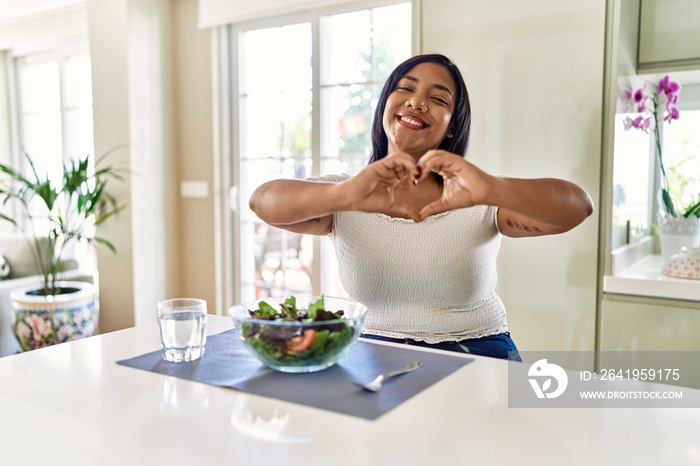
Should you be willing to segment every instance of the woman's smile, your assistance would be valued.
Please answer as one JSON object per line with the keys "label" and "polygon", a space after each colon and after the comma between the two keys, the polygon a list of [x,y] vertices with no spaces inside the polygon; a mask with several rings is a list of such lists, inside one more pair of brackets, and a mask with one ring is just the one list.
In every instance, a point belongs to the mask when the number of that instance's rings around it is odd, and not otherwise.
{"label": "woman's smile", "polygon": [[416,116],[410,115],[402,115],[400,114],[396,117],[400,125],[409,129],[418,130],[424,129],[430,126],[425,121],[420,118]]}

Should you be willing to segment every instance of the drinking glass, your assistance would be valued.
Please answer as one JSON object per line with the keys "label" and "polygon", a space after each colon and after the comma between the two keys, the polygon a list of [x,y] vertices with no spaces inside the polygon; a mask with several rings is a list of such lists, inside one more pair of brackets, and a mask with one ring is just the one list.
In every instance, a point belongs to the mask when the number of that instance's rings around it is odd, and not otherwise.
{"label": "drinking glass", "polygon": [[204,354],[206,339],[207,306],[205,300],[192,298],[176,298],[157,302],[157,317],[159,328],[161,347],[163,357],[166,361],[175,362],[193,361],[198,359]]}

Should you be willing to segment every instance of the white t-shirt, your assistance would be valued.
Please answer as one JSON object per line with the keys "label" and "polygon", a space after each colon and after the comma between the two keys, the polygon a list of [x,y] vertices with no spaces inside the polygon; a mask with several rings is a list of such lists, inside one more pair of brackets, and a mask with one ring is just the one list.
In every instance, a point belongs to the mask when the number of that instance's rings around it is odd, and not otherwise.
{"label": "white t-shirt", "polygon": [[[501,238],[496,221],[497,208],[490,206],[476,206],[441,213],[430,217],[419,223],[412,220],[359,212],[338,212],[334,214],[331,237],[337,256],[341,282],[351,298],[365,304],[369,308],[364,328],[365,333],[396,338],[410,338],[432,343],[482,337],[507,331],[505,306],[495,292],[497,278],[496,261]],[[349,175],[320,177],[315,180],[340,181],[347,179]]]}

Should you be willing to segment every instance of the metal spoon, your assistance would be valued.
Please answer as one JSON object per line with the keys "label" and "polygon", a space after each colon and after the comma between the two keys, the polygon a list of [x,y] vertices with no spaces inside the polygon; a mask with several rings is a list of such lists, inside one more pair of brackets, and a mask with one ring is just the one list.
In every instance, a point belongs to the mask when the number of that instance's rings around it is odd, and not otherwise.
{"label": "metal spoon", "polygon": [[383,384],[388,378],[396,376],[410,372],[416,370],[423,364],[418,361],[414,361],[406,366],[396,370],[386,372],[378,376],[370,382],[366,383],[361,383],[353,380],[353,382],[365,389],[373,392],[377,392],[381,390]]}

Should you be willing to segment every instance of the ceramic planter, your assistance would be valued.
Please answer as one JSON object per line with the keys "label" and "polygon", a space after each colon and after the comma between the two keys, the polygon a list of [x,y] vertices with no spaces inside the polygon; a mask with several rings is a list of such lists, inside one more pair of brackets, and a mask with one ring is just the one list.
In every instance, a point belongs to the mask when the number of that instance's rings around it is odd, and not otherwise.
{"label": "ceramic planter", "polygon": [[657,219],[661,246],[661,251],[664,264],[668,262],[673,255],[681,251],[682,247],[695,248],[700,247],[700,217],[692,216],[688,218],[682,217],[675,217],[659,214]]}
{"label": "ceramic planter", "polygon": [[22,349],[26,351],[91,336],[96,332],[98,322],[99,312],[96,304],[95,289],[92,283],[76,281],[67,281],[58,283],[64,292],[55,296],[45,296],[38,293],[39,287],[35,285],[18,289],[11,292],[11,298],[13,302],[12,321],[12,329]]}

